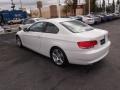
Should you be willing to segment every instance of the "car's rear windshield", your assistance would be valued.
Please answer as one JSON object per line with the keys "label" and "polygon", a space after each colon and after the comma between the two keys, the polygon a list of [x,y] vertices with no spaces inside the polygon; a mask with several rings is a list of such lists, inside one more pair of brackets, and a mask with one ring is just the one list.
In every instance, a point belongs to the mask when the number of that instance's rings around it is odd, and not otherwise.
{"label": "car's rear windshield", "polygon": [[92,28],[88,25],[81,22],[77,20],[71,20],[73,21],[69,21],[61,22],[62,25],[69,30],[74,33],[80,33],[85,31],[92,30]]}

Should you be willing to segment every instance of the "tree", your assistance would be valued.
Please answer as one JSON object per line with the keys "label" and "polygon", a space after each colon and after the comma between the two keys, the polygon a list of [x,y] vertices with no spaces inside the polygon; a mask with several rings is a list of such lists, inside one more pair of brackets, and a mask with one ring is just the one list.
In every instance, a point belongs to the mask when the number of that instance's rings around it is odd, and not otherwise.
{"label": "tree", "polygon": [[63,9],[63,11],[66,15],[66,17],[68,12],[72,13],[73,9],[73,1],[71,0],[65,0],[65,4],[66,4]]}
{"label": "tree", "polygon": [[97,7],[96,0],[93,0],[92,3],[92,12],[96,12],[98,5]]}
{"label": "tree", "polygon": [[105,0],[103,0],[102,6],[102,10],[105,11]]}
{"label": "tree", "polygon": [[117,5],[119,5],[120,4],[120,0],[117,0]]}
{"label": "tree", "polygon": [[64,6],[63,11],[66,15],[66,17],[68,13],[72,11],[73,7],[72,9],[72,3],[70,2],[66,2],[66,5]]}
{"label": "tree", "polygon": [[76,15],[76,12],[78,0],[73,0],[73,14]]}
{"label": "tree", "polygon": [[[96,12],[98,10],[98,6],[96,1],[98,0],[90,0],[90,3],[89,0],[86,0],[86,15],[88,13],[89,9],[89,2],[90,4],[90,11],[92,12]],[[98,3],[101,4],[101,3],[102,2]]]}
{"label": "tree", "polygon": [[110,1],[109,0],[108,1],[108,7],[110,3]]}
{"label": "tree", "polygon": [[115,1],[113,0],[112,7],[112,12],[115,12]]}
{"label": "tree", "polygon": [[76,15],[77,4],[77,0],[65,0],[66,5],[69,7],[68,10],[70,7],[72,15]]}
{"label": "tree", "polygon": [[120,13],[120,0],[117,0],[117,6],[119,10],[118,10]]}
{"label": "tree", "polygon": [[110,0],[108,0],[108,4],[106,9],[107,11],[108,12],[109,12],[110,14],[111,10]]}

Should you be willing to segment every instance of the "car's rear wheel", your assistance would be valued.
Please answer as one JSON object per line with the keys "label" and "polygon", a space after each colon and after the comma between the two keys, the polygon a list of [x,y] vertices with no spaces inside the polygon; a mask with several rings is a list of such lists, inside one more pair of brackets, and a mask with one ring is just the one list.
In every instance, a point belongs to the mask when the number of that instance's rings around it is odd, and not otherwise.
{"label": "car's rear wheel", "polygon": [[20,38],[18,37],[20,36],[16,36],[16,42],[17,46],[22,47],[22,43]]}
{"label": "car's rear wheel", "polygon": [[51,58],[55,65],[56,64],[58,66],[64,66],[68,64],[68,61],[66,56],[64,52],[62,52],[64,51],[59,48],[53,48],[50,54],[51,54]]}
{"label": "car's rear wheel", "polygon": [[17,28],[19,29],[19,31],[23,29],[21,27]]}

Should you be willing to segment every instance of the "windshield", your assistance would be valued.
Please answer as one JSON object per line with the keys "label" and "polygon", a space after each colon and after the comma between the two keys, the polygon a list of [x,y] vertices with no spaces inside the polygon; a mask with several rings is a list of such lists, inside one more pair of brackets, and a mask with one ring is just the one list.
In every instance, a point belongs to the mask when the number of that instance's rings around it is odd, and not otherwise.
{"label": "windshield", "polygon": [[81,33],[81,32],[93,30],[93,28],[88,25],[81,22],[77,20],[71,20],[73,21],[69,21],[61,22],[62,25],[69,30],[74,33]]}

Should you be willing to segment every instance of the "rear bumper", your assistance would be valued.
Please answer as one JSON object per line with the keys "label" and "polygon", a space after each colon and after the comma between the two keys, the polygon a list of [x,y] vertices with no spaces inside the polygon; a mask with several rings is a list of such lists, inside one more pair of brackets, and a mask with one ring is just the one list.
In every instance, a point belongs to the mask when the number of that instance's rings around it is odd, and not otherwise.
{"label": "rear bumper", "polygon": [[87,51],[75,51],[69,52],[67,51],[66,53],[69,63],[76,64],[87,65],[92,64],[101,60],[108,55],[109,51],[109,48],[111,44],[110,40],[109,42],[108,42],[101,48],[95,50]]}
{"label": "rear bumper", "polygon": [[101,19],[95,19],[95,23],[100,23],[101,21]]}
{"label": "rear bumper", "polygon": [[85,23],[89,24],[90,25],[94,24],[96,22],[94,21],[86,21]]}
{"label": "rear bumper", "polygon": [[0,34],[4,34],[4,31],[0,31]]}

